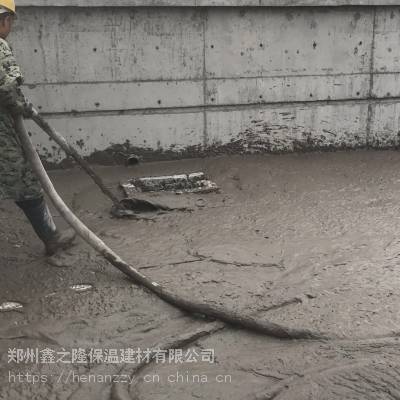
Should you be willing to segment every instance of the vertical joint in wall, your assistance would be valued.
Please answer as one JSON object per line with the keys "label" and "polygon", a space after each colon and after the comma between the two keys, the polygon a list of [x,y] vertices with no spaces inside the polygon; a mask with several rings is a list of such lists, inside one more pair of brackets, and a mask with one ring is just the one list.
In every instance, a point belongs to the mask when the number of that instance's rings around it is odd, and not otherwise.
{"label": "vertical joint in wall", "polygon": [[208,9],[204,8],[202,12],[203,16],[203,125],[204,123],[203,130],[203,147],[205,150],[208,146],[209,142],[207,122],[207,81],[206,58],[206,35],[207,29],[208,13]]}
{"label": "vertical joint in wall", "polygon": [[375,46],[376,26],[376,22],[377,6],[373,6],[372,11],[373,9],[373,13],[372,34],[370,59],[369,72],[369,80],[368,103],[367,123],[366,128],[366,144],[369,148],[371,144],[371,134],[373,118],[373,108],[374,104],[373,100],[374,96],[374,72]]}

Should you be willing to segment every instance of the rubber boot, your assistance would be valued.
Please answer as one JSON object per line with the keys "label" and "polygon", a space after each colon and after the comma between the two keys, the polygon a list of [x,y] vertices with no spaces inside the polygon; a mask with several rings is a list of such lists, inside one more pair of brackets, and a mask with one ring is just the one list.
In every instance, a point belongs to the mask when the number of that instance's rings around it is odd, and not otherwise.
{"label": "rubber boot", "polygon": [[46,254],[50,256],[61,250],[67,249],[73,245],[73,242],[76,236],[73,230],[58,231],[49,209],[43,197],[38,199],[21,201],[16,202],[17,206],[22,210],[30,222],[37,235],[44,244],[46,250]]}

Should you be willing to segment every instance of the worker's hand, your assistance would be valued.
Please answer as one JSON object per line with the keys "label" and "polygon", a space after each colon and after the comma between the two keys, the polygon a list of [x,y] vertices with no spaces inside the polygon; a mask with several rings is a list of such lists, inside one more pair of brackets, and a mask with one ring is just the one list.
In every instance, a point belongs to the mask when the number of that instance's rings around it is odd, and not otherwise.
{"label": "worker's hand", "polygon": [[20,115],[24,117],[26,119],[32,118],[34,111],[33,104],[26,100],[25,101],[21,101],[17,100],[15,104],[9,108],[14,116]]}

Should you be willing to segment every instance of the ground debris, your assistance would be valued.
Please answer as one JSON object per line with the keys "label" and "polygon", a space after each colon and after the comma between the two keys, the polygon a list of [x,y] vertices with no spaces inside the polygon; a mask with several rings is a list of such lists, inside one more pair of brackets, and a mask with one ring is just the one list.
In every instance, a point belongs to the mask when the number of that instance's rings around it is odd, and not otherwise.
{"label": "ground debris", "polygon": [[125,183],[122,183],[121,186],[128,197],[133,195],[138,192],[155,192],[164,191],[173,192],[177,194],[186,193],[210,193],[219,191],[219,187],[215,183],[208,179],[202,171],[198,173],[184,174],[165,176],[161,176],[137,178],[132,179]]}
{"label": "ground debris", "polygon": [[0,305],[0,312],[21,311],[23,309],[23,305],[17,302],[5,302],[1,304]]}
{"label": "ground debris", "polygon": [[70,289],[76,292],[81,293],[89,291],[93,289],[93,286],[89,284],[76,284],[78,285],[74,285],[70,286]]}

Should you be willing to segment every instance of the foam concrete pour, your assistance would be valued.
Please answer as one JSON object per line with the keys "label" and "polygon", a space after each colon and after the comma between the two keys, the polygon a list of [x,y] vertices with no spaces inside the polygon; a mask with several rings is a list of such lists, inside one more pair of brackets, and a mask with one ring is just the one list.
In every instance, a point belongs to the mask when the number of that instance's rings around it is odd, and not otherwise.
{"label": "foam concrete pour", "polygon": [[[397,385],[396,371],[399,354],[397,334],[399,297],[397,293],[397,267],[400,245],[397,241],[400,180],[400,155],[395,152],[357,152],[353,153],[308,154],[273,157],[234,157],[145,164],[134,170],[135,176],[173,175],[182,171],[203,171],[220,185],[222,192],[207,196],[207,206],[190,213],[167,213],[150,222],[113,220],[108,217],[109,202],[101,197],[86,176],[79,171],[55,172],[53,178],[60,192],[74,207],[78,215],[124,257],[159,282],[185,295],[251,312],[295,327],[304,326],[338,334],[348,339],[330,342],[284,342],[230,329],[200,340],[193,348],[215,348],[219,365],[184,365],[184,372],[232,375],[232,383],[218,384],[214,381],[200,387],[184,385],[147,385],[141,380],[132,390],[131,397],[160,399],[167,395],[178,400],[191,397],[243,399],[253,393],[263,393],[266,399],[268,390],[278,390],[282,399],[306,399],[310,390],[320,399],[331,399],[339,393],[342,398],[365,399],[359,391],[368,391],[373,398],[390,398]],[[33,236],[12,204],[6,203],[4,210],[0,211],[1,259],[4,277],[0,280],[0,303],[12,298],[25,305],[25,313],[0,313],[0,338],[0,352],[4,355],[9,347],[75,347],[79,337],[79,346],[105,348],[138,346],[147,347],[157,343],[161,336],[171,336],[204,323],[193,321],[125,280],[82,244],[76,249],[79,259],[73,268],[55,269],[46,265],[34,243]],[[17,399],[48,398],[56,386],[36,385],[9,386],[4,380],[10,367],[2,357],[0,380],[0,396]],[[56,388],[58,395],[94,399],[108,395],[110,385],[86,386],[60,384]],[[120,179],[132,179],[132,170],[117,167],[99,169],[108,182],[117,185]],[[95,282],[96,290],[73,296],[68,288],[78,282]],[[164,377],[176,373],[176,365],[152,366],[152,372]],[[8,235],[10,220],[15,220],[15,236]],[[288,298],[299,300],[274,308]],[[24,291],[19,290],[22,277],[25,283]],[[72,181],[76,187],[72,193],[69,189]],[[34,366],[29,366],[31,372],[40,371]],[[70,365],[65,371],[78,371]],[[49,344],[49,338],[59,344]]]}

